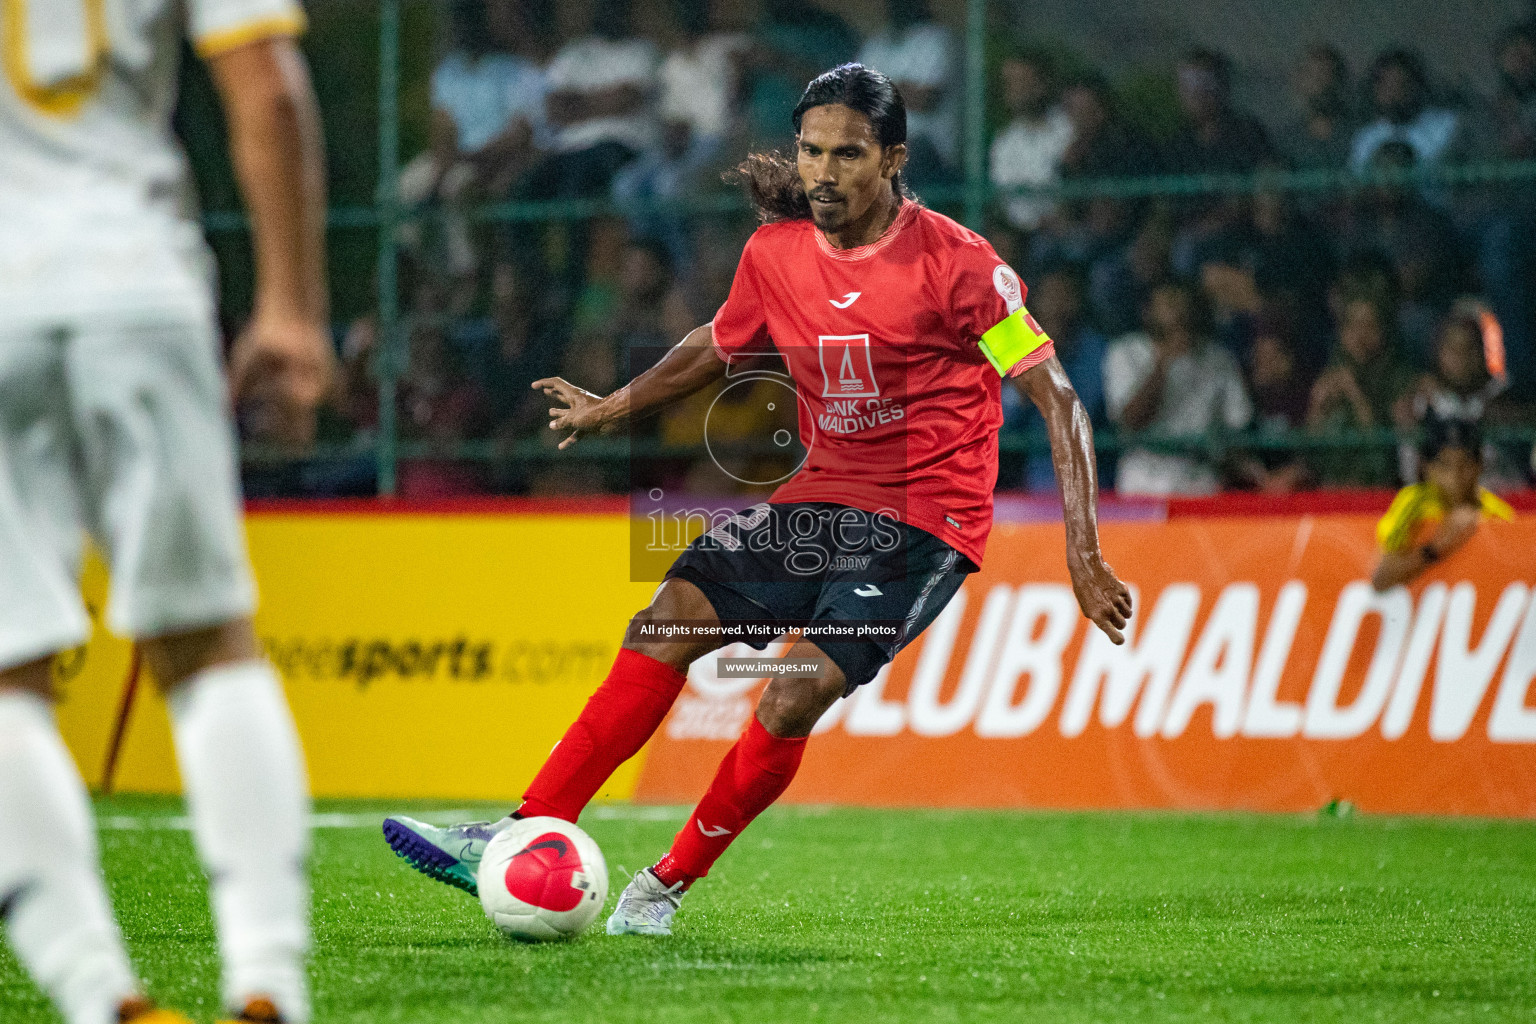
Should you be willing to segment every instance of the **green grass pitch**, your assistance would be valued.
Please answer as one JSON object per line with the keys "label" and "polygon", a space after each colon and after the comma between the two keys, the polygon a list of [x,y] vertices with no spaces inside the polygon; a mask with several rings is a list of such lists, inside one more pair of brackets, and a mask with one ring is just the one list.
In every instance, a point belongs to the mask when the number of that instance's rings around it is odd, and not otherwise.
{"label": "green grass pitch", "polygon": [[[1536,824],[1487,821],[1150,814],[774,809],[763,816],[686,900],[673,939],[609,938],[597,927],[569,945],[524,946],[500,938],[471,898],[415,874],[389,852],[377,830],[380,804],[322,804],[314,858],[316,947],[312,967],[317,1022],[581,1022],[1028,1021],[1529,1021],[1536,1017]],[[137,963],[157,996],[207,1022],[216,1008],[217,972],[204,887],[174,801],[120,800],[100,804],[104,858],[119,916]],[[611,871],[610,908],[630,871],[657,857],[682,819],[682,809],[596,807],[582,822],[605,850]],[[0,951],[0,1022],[50,1024],[56,1020],[8,951]]]}

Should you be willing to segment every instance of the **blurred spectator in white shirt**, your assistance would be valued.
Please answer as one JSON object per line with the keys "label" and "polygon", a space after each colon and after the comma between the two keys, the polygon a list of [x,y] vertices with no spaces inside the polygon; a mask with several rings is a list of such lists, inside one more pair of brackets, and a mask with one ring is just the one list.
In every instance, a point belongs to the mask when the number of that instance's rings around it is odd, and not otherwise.
{"label": "blurred spectator in white shirt", "polygon": [[632,236],[658,239],[666,248],[670,264],[682,278],[689,275],[695,246],[690,233],[690,217],[667,204],[680,204],[703,188],[725,146],[726,136],[736,124],[736,88],[740,76],[739,59],[749,42],[747,36],[719,31],[711,24],[709,0],[673,0],[683,41],[664,58],[659,71],[661,128],[657,142],[614,176],[613,197],[628,214]]}
{"label": "blurred spectator in white shirt", "polygon": [[[899,88],[907,109],[909,163],[939,160],[939,174],[915,174],[913,180],[951,175],[958,165],[959,135],[959,90],[956,83],[955,48],[950,30],[934,20],[927,0],[886,0],[887,24],[863,44],[857,61],[886,75]],[[916,153],[913,147],[930,147],[931,154]]]}
{"label": "blurred spectator in white shirt", "polygon": [[1416,53],[1406,50],[1392,50],[1377,56],[1369,75],[1369,93],[1375,118],[1356,134],[1351,153],[1350,167],[1357,172],[1366,172],[1380,147],[1390,142],[1402,142],[1411,148],[1418,165],[1445,163],[1456,156],[1461,134],[1460,119],[1455,111],[1430,105],[1428,77],[1422,61]]}
{"label": "blurred spectator in white shirt", "polygon": [[568,44],[559,51],[547,70],[549,83],[548,116],[555,130],[554,149],[564,157],[585,153],[592,160],[600,147],[623,148],[630,158],[655,140],[656,128],[652,102],[656,91],[658,58],[654,43],[632,36],[629,0],[595,0],[592,11],[592,33]]}
{"label": "blurred spectator in white shirt", "polygon": [[[1001,67],[1005,104],[1011,119],[1007,127],[993,140],[990,156],[990,174],[993,185],[1002,188],[1030,185],[1048,185],[1059,181],[1063,159],[1073,139],[1073,121],[1056,101],[1053,71],[1040,55],[1006,58]],[[1012,227],[1033,232],[1055,208],[1053,200],[1016,196],[1004,200],[1005,215]]]}
{"label": "blurred spectator in white shirt", "polygon": [[[515,195],[524,202],[607,198],[616,173],[658,140],[658,127],[654,114],[658,60],[655,44],[631,34],[630,0],[594,0],[591,10],[592,33],[561,48],[548,69],[547,116],[554,130],[553,153],[534,166],[524,178]],[[508,248],[520,271],[538,281],[534,291],[549,298],[552,307],[569,306],[580,292],[584,282],[591,225],[583,220],[553,222],[519,222],[508,226]],[[565,233],[567,243],[558,247],[559,262],[544,263],[542,237],[547,230]]]}
{"label": "blurred spectator in white shirt", "polygon": [[402,241],[423,265],[443,268],[451,278],[473,275],[478,259],[462,206],[475,197],[502,196],[549,138],[544,106],[547,86],[543,72],[527,57],[499,49],[488,18],[485,0],[454,0],[447,12],[449,50],[431,74],[431,134],[429,148],[402,168],[398,184],[401,202],[408,207],[441,202],[445,208],[435,233],[418,220],[401,229]]}
{"label": "blurred spectator in white shirt", "polygon": [[[1203,296],[1192,284],[1169,280],[1153,290],[1145,312],[1146,330],[1120,338],[1111,345],[1104,366],[1105,399],[1110,419],[1126,432],[1146,432],[1167,437],[1199,438],[1215,431],[1240,429],[1248,425],[1254,413],[1237,360],[1225,349],[1208,340],[1208,314],[1204,313]],[[1115,485],[1119,493],[1134,495],[1202,495],[1217,492],[1220,482],[1216,466],[1204,454],[1160,452],[1137,446],[1120,455]]]}
{"label": "blurred spectator in white shirt", "polygon": [[717,142],[733,128],[740,75],[739,60],[749,41],[745,34],[721,31],[711,17],[711,0],[674,0],[674,7],[682,37],[680,43],[666,55],[659,69],[660,96],[659,113],[662,122],[685,122],[694,140]]}

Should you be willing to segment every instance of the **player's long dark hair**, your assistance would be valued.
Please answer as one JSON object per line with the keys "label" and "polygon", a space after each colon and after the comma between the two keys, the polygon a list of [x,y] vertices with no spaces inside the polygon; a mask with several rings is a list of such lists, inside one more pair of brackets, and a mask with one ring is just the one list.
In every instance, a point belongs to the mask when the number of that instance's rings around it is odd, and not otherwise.
{"label": "player's long dark hair", "polygon": [[[907,139],[907,116],[904,101],[894,84],[884,74],[856,63],[848,63],[823,73],[809,84],[792,114],[793,128],[798,136],[804,113],[812,107],[835,104],[844,105],[869,117],[878,143],[884,148],[905,143]],[[811,215],[809,200],[800,179],[795,158],[778,151],[752,153],[738,165],[733,176],[743,183],[754,206],[763,222],[809,219]],[[910,195],[898,171],[891,182],[897,194],[910,199]]]}

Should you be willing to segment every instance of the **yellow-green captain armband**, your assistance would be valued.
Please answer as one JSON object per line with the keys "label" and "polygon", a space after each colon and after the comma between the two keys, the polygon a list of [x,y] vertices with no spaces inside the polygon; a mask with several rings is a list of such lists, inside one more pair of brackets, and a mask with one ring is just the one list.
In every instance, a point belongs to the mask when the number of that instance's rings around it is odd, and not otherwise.
{"label": "yellow-green captain armband", "polygon": [[1021,307],[983,334],[979,342],[980,349],[1000,375],[1006,375],[1015,365],[1051,340],[1025,308]]}

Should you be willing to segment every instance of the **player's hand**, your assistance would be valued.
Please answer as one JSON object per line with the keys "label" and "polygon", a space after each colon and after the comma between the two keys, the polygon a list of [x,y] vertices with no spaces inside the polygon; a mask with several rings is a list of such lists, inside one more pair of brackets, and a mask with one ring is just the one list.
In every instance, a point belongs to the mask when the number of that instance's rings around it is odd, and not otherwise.
{"label": "player's hand", "polygon": [[559,443],[558,447],[562,450],[574,444],[582,436],[602,428],[605,424],[599,407],[602,397],[575,386],[559,377],[537,380],[531,385],[533,389],[541,391],[548,397],[562,403],[564,407],[550,407],[550,430],[560,431],[569,430],[570,434]]}
{"label": "player's hand", "polygon": [[1130,592],[1105,562],[1096,555],[1090,558],[1070,561],[1069,566],[1074,591],[1084,616],[1093,621],[1115,645],[1124,644],[1123,630],[1133,610]]}
{"label": "player's hand", "polygon": [[1438,528],[1431,542],[1434,548],[1442,557],[1458,549],[1470,540],[1477,530],[1481,519],[1481,508],[1470,505],[1459,505],[1452,509]]}
{"label": "player's hand", "polygon": [[230,353],[229,382],[232,401],[237,404],[246,399],[256,399],[269,405],[282,425],[283,440],[307,445],[314,438],[316,409],[331,391],[335,377],[335,357],[327,325],[310,319],[259,314],[237,339]]}

